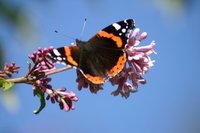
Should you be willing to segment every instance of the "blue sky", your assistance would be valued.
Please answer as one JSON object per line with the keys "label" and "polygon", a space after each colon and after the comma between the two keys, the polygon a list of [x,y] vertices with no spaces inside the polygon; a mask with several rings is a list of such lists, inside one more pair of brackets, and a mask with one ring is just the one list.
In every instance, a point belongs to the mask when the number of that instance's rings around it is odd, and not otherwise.
{"label": "blue sky", "polygon": [[[28,60],[27,55],[39,47],[46,47],[51,46],[58,47],[69,44],[74,41],[68,37],[76,38],[80,38],[82,26],[85,18],[88,20],[85,29],[84,34],[81,38],[86,41],[99,30],[112,23],[127,18],[132,18],[136,20],[136,26],[148,33],[148,38],[142,43],[147,44],[153,40],[157,41],[155,49],[158,54],[151,57],[156,60],[155,66],[144,76],[147,81],[147,85],[139,85],[139,92],[132,94],[127,100],[119,96],[115,97],[110,94],[115,88],[108,83],[104,85],[104,90],[92,95],[87,89],[80,91],[76,89],[77,85],[75,81],[76,77],[75,69],[52,76],[54,80],[52,83],[55,87],[62,87],[66,86],[68,90],[73,90],[79,98],[79,102],[75,103],[76,109],[67,113],[59,109],[59,107],[48,102],[46,107],[39,115],[35,115],[31,112],[39,106],[39,102],[37,98],[33,96],[31,86],[25,85],[16,85],[15,92],[18,98],[19,106],[17,112],[10,112],[4,106],[1,97],[0,112],[0,132],[5,133],[38,133],[47,132],[51,133],[55,132],[82,133],[82,132],[93,133],[111,132],[118,133],[185,133],[195,133],[200,132],[200,120],[199,116],[200,108],[200,102],[199,97],[200,91],[199,76],[200,72],[199,47],[199,32],[200,15],[199,0],[192,1],[186,0],[178,6],[174,7],[166,2],[167,0],[158,1],[154,0],[143,0],[139,1],[126,0],[122,1],[110,0],[111,1],[103,0],[87,0],[66,2],[65,0],[52,1],[52,0],[41,3],[30,1],[16,0],[12,3],[22,5],[26,9],[26,13],[34,26],[32,28],[34,34],[31,39],[25,41],[19,40],[20,36],[15,34],[12,30],[6,31],[5,26],[0,33],[3,35],[5,44],[4,48],[6,55],[6,62],[15,61],[22,66],[19,76],[23,75],[27,67],[26,62]],[[58,34],[53,31],[58,30]]]}

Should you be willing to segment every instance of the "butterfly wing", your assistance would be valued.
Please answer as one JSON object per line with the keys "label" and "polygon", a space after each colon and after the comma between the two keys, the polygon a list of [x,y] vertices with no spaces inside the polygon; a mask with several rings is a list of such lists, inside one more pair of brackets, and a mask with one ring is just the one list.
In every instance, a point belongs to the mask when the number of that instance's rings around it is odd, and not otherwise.
{"label": "butterfly wing", "polygon": [[117,22],[105,28],[100,31],[87,42],[83,45],[80,45],[80,50],[79,67],[78,67],[85,77],[93,83],[96,84],[100,84],[104,83],[106,79],[113,77],[120,72],[123,68],[126,61],[126,53],[124,52],[124,48],[127,43],[128,37],[131,31],[135,26],[134,25],[134,21],[131,19],[127,19],[129,20],[125,20],[118,22]]}
{"label": "butterfly wing", "polygon": [[52,52],[48,53],[46,56],[47,59],[54,63],[56,63],[66,65],[70,65],[77,68],[79,65],[80,49],[80,47],[76,46],[66,46],[58,48],[52,50]]}
{"label": "butterfly wing", "polygon": [[86,42],[81,41],[77,41],[77,46],[66,46],[59,48],[55,49],[50,53],[48,53],[47,58],[53,61],[54,62],[72,66],[80,70],[85,77],[94,84],[100,84],[104,83],[106,79],[113,77],[120,72],[123,68],[126,61],[126,54],[124,50],[124,48],[127,43],[128,37],[132,29],[135,27],[134,22],[131,18],[126,20],[120,21],[112,24],[105,28],[101,30],[94,36]]}

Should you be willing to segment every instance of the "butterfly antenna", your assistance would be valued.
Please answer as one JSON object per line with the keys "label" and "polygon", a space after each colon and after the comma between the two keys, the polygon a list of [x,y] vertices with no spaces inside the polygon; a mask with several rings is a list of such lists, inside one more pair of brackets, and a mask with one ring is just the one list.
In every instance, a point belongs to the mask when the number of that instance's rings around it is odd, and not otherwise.
{"label": "butterfly antenna", "polygon": [[80,41],[83,36],[86,24],[87,20],[87,18],[85,18],[84,21],[81,33],[80,39]]}

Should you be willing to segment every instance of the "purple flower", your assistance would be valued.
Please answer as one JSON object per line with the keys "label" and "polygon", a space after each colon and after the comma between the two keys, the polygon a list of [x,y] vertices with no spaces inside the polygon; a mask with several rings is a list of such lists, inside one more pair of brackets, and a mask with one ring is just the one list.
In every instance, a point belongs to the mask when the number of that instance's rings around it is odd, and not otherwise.
{"label": "purple flower", "polygon": [[75,108],[72,102],[75,101],[75,102],[79,100],[78,99],[75,94],[75,92],[74,94],[71,90],[70,92],[66,92],[61,99],[60,105],[59,103],[61,109],[64,109],[67,113],[70,109],[74,110],[72,109],[76,109]]}
{"label": "purple flower", "polygon": [[39,89],[43,92],[46,92],[46,89],[52,89],[52,87],[49,83],[51,80],[52,79],[48,77],[45,75],[45,71],[46,72],[56,69],[55,68],[54,64],[47,60],[46,58],[46,54],[52,51],[53,48],[51,47],[49,48],[43,48],[45,49],[38,48],[38,49],[37,53],[35,50],[31,55],[30,53],[29,58],[33,61],[34,65],[33,67],[29,66],[29,70],[27,74],[26,73],[26,77],[31,78],[36,82],[33,82],[33,89]]}
{"label": "purple flower", "polygon": [[44,93],[45,91],[46,93],[46,90],[52,89],[52,87],[49,83],[51,80],[51,78],[44,76],[46,77],[42,77],[42,78],[36,80],[33,84],[33,90],[37,89],[41,89],[39,90]]}
{"label": "purple flower", "polygon": [[[67,90],[64,88],[59,89],[55,90],[53,88],[51,84],[50,86],[50,82],[52,79],[45,74],[48,72],[50,72],[56,69],[53,63],[46,58],[47,53],[51,52],[52,51],[52,47],[48,48],[46,48],[44,49],[38,48],[38,49],[37,53],[36,51],[29,55],[29,58],[33,61],[34,65],[33,67],[29,66],[29,70],[26,76],[29,79],[31,79],[33,87],[34,92],[36,91],[40,98],[43,96],[41,95],[46,93],[47,95],[46,99],[48,100],[50,99],[52,103],[58,103],[61,109],[63,109],[66,111],[68,111],[75,108],[73,104],[73,102],[79,101],[75,94],[72,91],[68,92],[64,92]],[[42,107],[43,109],[42,104],[44,104],[45,103],[41,103],[41,109]]]}
{"label": "purple flower", "polygon": [[[131,84],[127,82],[127,81],[129,77],[128,73],[132,73],[132,71],[130,67],[128,68],[126,68],[126,65],[123,70],[117,75],[113,78],[112,78],[109,80],[114,87],[114,85],[118,85],[118,86],[117,90],[113,91],[111,94],[115,96],[117,96],[119,94],[123,95],[121,96],[127,98],[128,98],[130,94],[130,92],[136,92],[137,90],[138,89],[134,88],[137,84]],[[137,75],[135,75],[134,78],[136,78],[135,76]]]}
{"label": "purple flower", "polygon": [[54,69],[55,69],[55,67],[53,63],[49,61],[46,57],[46,54],[52,51],[53,49],[53,47],[49,47],[51,48],[43,48],[45,49],[38,48],[38,51],[37,52],[35,51],[31,54],[28,56],[33,62],[35,66],[33,67],[34,69],[34,71],[45,72],[50,71]]}
{"label": "purple flower", "polygon": [[72,110],[75,109],[74,104],[73,106],[73,102],[77,102],[78,100],[78,99],[75,94],[75,93],[71,91],[69,92],[64,92],[67,90],[64,88],[60,88],[62,89],[55,90],[55,91],[51,89],[47,89],[46,91],[48,95],[47,98],[48,101],[50,98],[52,103],[58,102],[60,107],[60,109],[64,109],[67,112],[72,109]]}
{"label": "purple flower", "polygon": [[151,60],[150,56],[152,53],[156,54],[156,52],[154,50],[155,43],[153,40],[149,45],[145,46],[142,46],[138,47],[139,44],[147,37],[147,33],[145,32],[144,32],[140,35],[139,36],[140,31],[137,27],[129,37],[128,44],[127,44],[125,49],[128,56],[127,59],[125,67],[123,69],[118,75],[111,79],[110,80],[113,86],[114,85],[118,85],[118,89],[111,93],[115,96],[121,93],[122,97],[128,98],[131,92],[136,92],[138,88],[138,83],[145,84],[146,82],[146,80],[141,76],[144,74],[146,74],[149,69],[153,66],[154,60]]}
{"label": "purple flower", "polygon": [[4,66],[4,70],[2,71],[0,71],[0,77],[3,78],[11,78],[14,73],[18,73],[20,68],[20,67],[18,64],[17,67],[15,62],[11,62],[13,63],[7,64]]}

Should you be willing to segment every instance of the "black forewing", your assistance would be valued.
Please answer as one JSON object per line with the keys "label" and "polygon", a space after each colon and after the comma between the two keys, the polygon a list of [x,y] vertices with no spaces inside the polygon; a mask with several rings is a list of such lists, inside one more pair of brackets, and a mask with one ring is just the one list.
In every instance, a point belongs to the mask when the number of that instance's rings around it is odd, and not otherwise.
{"label": "black forewing", "polygon": [[[133,19],[128,19],[126,20],[125,20],[114,23],[113,24],[108,26],[101,30],[103,31],[107,31],[105,32],[110,33],[116,36],[118,36],[122,39],[123,47],[124,47],[126,43],[127,45],[128,36],[132,29],[135,28],[135,23]],[[116,24],[120,26],[120,29],[116,29],[113,25],[115,25]],[[111,46],[113,45],[107,46],[106,44],[106,47],[110,47],[113,48],[117,46]],[[90,39],[89,42],[95,41],[94,40],[94,39]],[[127,30],[125,32],[121,31],[123,30]],[[93,42],[92,44],[94,44]],[[102,43],[101,45],[103,45]]]}

